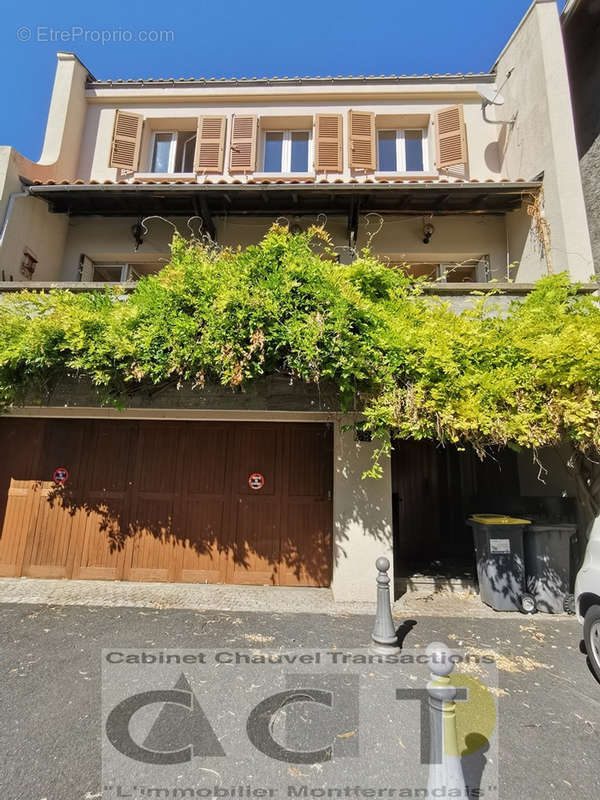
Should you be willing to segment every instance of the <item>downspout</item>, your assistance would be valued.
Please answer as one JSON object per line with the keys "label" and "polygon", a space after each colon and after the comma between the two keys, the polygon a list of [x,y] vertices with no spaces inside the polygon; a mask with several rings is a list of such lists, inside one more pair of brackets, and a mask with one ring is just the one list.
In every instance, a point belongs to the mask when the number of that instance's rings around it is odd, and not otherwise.
{"label": "downspout", "polygon": [[28,191],[22,191],[18,192],[14,192],[10,194],[5,215],[0,233],[0,247],[2,247],[4,241],[4,237],[6,232],[13,208],[16,199],[28,196]]}

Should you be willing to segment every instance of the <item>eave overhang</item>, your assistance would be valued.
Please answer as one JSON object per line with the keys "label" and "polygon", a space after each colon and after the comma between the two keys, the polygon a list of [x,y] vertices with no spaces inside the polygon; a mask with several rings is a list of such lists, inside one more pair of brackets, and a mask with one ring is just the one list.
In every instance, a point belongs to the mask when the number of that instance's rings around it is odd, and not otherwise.
{"label": "eave overhang", "polygon": [[505,213],[521,207],[524,201],[530,202],[542,185],[541,181],[428,182],[298,183],[263,183],[258,181],[241,183],[130,183],[29,185],[29,195],[46,200],[52,211],[77,216],[99,215],[106,216],[135,216],[155,214],[170,216],[200,215],[205,216],[243,215],[270,216],[284,214],[297,215],[367,213],[372,212],[384,214]]}

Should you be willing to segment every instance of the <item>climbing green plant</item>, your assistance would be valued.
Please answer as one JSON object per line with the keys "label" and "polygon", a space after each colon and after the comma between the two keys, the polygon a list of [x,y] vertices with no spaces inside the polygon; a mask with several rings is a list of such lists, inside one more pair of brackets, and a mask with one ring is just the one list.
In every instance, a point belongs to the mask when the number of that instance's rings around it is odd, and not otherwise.
{"label": "climbing green plant", "polygon": [[258,245],[232,251],[175,236],[170,261],[158,275],[142,279],[130,295],[124,296],[118,287],[86,294],[55,290],[42,294],[24,291],[3,296],[0,306],[0,406],[6,408],[43,395],[67,376],[85,377],[95,386],[103,402],[123,405],[141,386],[174,384],[199,390],[208,384],[221,384],[239,392],[259,377],[277,374],[335,387],[342,408],[362,411],[364,424],[380,441],[379,457],[389,449],[390,436],[437,440],[475,448],[481,455],[494,446],[538,448],[562,445],[591,514],[600,512],[600,483],[595,474],[596,455],[600,452],[600,309],[596,297],[579,293],[565,273],[544,277],[529,295],[500,312],[493,293],[477,298],[461,313],[422,290],[422,284],[387,266],[364,250],[351,265],[337,264],[327,234],[319,227],[293,236],[286,227],[275,225]]}

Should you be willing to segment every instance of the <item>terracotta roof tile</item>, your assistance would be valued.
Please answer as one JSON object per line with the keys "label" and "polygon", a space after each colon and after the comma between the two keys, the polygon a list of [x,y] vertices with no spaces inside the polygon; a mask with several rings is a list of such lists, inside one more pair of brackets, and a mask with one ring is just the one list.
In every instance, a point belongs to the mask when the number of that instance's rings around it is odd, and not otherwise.
{"label": "terracotta roof tile", "polygon": [[101,87],[108,87],[115,85],[126,87],[153,84],[180,83],[203,85],[226,84],[230,85],[256,83],[267,84],[350,82],[360,83],[364,82],[423,81],[471,81],[484,79],[495,80],[495,75],[486,72],[476,73],[467,73],[402,74],[360,75],[343,75],[331,76],[311,75],[300,76],[226,77],[152,78],[121,78],[100,80],[96,79],[88,79],[88,86]]}
{"label": "terracotta roof tile", "polygon": [[439,185],[493,183],[491,184],[512,183],[527,183],[527,179],[520,177],[515,179],[501,178],[497,179],[487,178],[483,180],[475,178],[468,179],[458,178],[449,179],[445,177],[436,178],[429,176],[421,178],[414,176],[364,177],[360,179],[354,176],[346,179],[340,177],[330,178],[324,176],[312,177],[314,176],[300,177],[296,176],[250,177],[243,180],[237,177],[228,179],[223,177],[215,179],[202,176],[198,181],[194,178],[164,178],[136,177],[128,179],[121,178],[117,180],[105,179],[101,181],[94,179],[86,180],[79,178],[71,180],[65,179],[34,179],[30,184],[35,186],[72,185],[119,185],[123,186],[134,185],[244,185],[301,185],[305,184],[328,185],[399,184],[416,184]]}

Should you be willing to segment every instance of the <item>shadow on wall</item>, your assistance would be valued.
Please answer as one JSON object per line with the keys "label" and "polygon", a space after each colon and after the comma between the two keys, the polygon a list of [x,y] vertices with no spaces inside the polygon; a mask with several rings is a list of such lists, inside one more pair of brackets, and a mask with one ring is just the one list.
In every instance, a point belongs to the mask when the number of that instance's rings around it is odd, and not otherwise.
{"label": "shadow on wall", "polygon": [[374,565],[377,556],[390,554],[393,545],[392,522],[390,516],[391,502],[389,473],[384,459],[384,476],[380,478],[363,478],[363,473],[372,466],[372,456],[376,445],[368,441],[357,441],[352,430],[337,433],[341,438],[335,450],[336,458],[334,467],[337,477],[335,486],[333,558],[335,566],[352,557],[352,562],[373,575],[374,582],[376,573]]}

